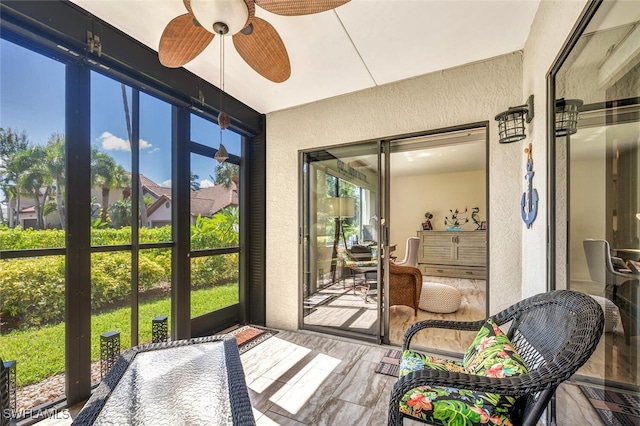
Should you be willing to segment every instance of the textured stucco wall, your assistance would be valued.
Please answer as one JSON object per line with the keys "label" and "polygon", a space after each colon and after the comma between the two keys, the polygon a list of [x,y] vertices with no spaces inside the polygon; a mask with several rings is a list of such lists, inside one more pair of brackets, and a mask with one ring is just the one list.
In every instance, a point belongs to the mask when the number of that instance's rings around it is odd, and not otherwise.
{"label": "textured stucco wall", "polygon": [[547,248],[546,244],[547,234],[547,159],[546,110],[547,98],[546,94],[547,74],[558,54],[587,3],[585,0],[563,1],[542,1],[532,24],[528,38],[525,44],[523,64],[523,101],[530,93],[535,95],[535,117],[527,127],[527,137],[519,147],[519,155],[521,166],[520,178],[524,188],[524,181],[522,177],[526,171],[523,151],[525,144],[532,143],[535,176],[533,181],[540,198],[538,216],[531,229],[527,229],[522,221],[522,298],[547,290]]}
{"label": "textured stucco wall", "polygon": [[330,99],[287,110],[272,113],[267,116],[267,231],[266,276],[267,326],[295,330],[298,325],[298,220],[300,201],[298,197],[298,154],[299,150],[442,128],[487,120],[490,126],[490,196],[492,200],[489,213],[491,262],[491,312],[520,299],[521,266],[521,225],[518,200],[522,191],[521,176],[521,148],[519,144],[500,145],[497,141],[497,126],[493,116],[510,106],[520,104],[523,98],[522,81],[522,54],[517,52],[488,60]]}

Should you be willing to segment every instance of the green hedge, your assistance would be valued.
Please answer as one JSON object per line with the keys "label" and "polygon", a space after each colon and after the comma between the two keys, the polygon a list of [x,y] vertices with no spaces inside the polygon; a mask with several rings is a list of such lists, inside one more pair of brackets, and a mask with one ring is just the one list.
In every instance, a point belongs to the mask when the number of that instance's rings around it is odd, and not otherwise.
{"label": "green hedge", "polygon": [[[64,320],[65,286],[65,256],[48,256],[22,259],[0,260],[0,317],[11,324],[24,328],[58,323]],[[92,309],[106,310],[129,305],[131,286],[131,252],[93,252],[91,263],[92,297]],[[238,282],[238,253],[218,256],[196,257],[191,261],[192,290]],[[165,286],[171,281],[171,249],[144,249],[139,251],[139,289],[145,291],[160,286]],[[0,246],[3,250],[64,247],[64,230],[28,230],[12,229],[0,227]],[[126,244],[130,242],[131,229],[127,227],[119,229],[92,229],[92,245]],[[170,241],[171,231],[170,225],[165,227],[140,230],[140,241]],[[206,239],[209,243],[221,239],[215,235]],[[216,235],[217,227],[209,227],[208,232]],[[197,229],[198,233],[202,236],[202,229]]]}

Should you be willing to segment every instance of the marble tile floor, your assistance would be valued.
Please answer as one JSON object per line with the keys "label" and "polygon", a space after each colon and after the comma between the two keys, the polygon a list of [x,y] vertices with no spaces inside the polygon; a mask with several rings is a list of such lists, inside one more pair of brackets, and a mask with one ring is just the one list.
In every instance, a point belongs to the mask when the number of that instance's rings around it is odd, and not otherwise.
{"label": "marble tile floor", "polygon": [[[345,283],[339,282],[320,291],[312,298],[321,302],[309,309],[303,320],[306,325],[321,326],[374,335],[377,329],[376,315],[377,309],[377,291],[370,291],[365,302],[364,293],[359,286],[354,292],[354,283],[346,279]],[[442,319],[462,321],[470,321],[486,318],[486,280],[475,280],[424,276],[423,281],[443,283],[457,288],[462,294],[461,306],[456,312],[449,314],[438,314],[419,310],[417,318],[412,308],[404,306],[393,306],[390,311],[390,343],[400,345],[405,330],[414,322],[429,319]],[[463,352],[471,341],[475,333],[470,333],[468,343],[464,332],[450,333],[438,330],[428,335],[420,333],[414,338],[415,347],[438,347],[444,351]]]}
{"label": "marble tile floor", "polygon": [[[241,356],[257,425],[386,425],[387,402],[394,378],[374,373],[377,363],[388,348],[344,338],[303,331],[283,331]],[[390,339],[392,344],[401,345],[403,332],[415,321],[427,319],[475,320],[485,318],[485,282],[481,280],[462,280],[446,278],[424,277],[424,281],[441,282],[457,287],[463,295],[460,310],[451,314],[435,314],[420,310],[417,319],[411,308],[402,306],[392,307],[390,314]],[[354,294],[352,288],[339,283],[324,290],[332,297],[322,303],[305,319],[340,327],[347,327],[372,334],[376,310],[375,293],[367,304],[359,291]],[[636,359],[629,359],[632,348],[638,348],[638,340],[634,339],[629,347],[625,346],[623,337],[619,335],[614,339],[611,333],[606,333],[593,357],[578,373],[584,376],[626,382],[639,383]],[[598,416],[574,382],[565,382],[557,392],[558,411],[557,426],[601,425]],[[437,348],[437,352],[464,353],[476,332],[456,332],[452,334],[443,330],[432,330],[427,333],[419,333],[414,339],[413,348]],[[68,412],[38,423],[45,426],[67,426],[80,409],[79,404]],[[405,420],[405,424],[417,425],[422,423]]]}
{"label": "marble tile floor", "polygon": [[[388,400],[395,378],[375,373],[375,366],[389,347],[364,343],[344,338],[334,337],[306,331],[281,331],[275,336],[241,355],[242,362],[256,421],[258,426],[280,425],[285,426],[320,425],[361,426],[386,425]],[[558,412],[558,426],[589,425],[601,425],[596,414],[577,387],[572,384],[566,384],[558,391],[558,405],[564,409]],[[37,424],[44,426],[68,426],[80,408],[76,405],[65,418],[47,419]],[[404,425],[416,426],[422,423],[405,419]]]}
{"label": "marble tile floor", "polygon": [[[401,345],[404,333],[413,323],[430,319],[460,321],[473,321],[486,318],[486,280],[477,280],[423,276],[423,282],[436,282],[446,284],[456,288],[461,292],[462,298],[460,308],[455,312],[447,314],[441,314],[424,311],[419,309],[417,318],[410,307],[398,306],[390,308],[390,333],[389,337],[391,344]],[[442,351],[463,353],[473,340],[476,332],[470,333],[459,331],[452,332],[446,330],[432,329],[428,332],[420,332],[413,337],[412,346],[416,348],[437,348]]]}

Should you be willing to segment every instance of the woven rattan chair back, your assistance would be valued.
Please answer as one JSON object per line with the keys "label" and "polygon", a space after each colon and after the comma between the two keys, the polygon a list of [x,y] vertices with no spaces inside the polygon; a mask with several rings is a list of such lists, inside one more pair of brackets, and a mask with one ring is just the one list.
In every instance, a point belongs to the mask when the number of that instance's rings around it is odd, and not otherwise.
{"label": "woven rattan chair back", "polygon": [[[560,383],[572,376],[589,358],[595,350],[604,329],[604,314],[599,304],[590,295],[568,290],[560,290],[541,294],[522,300],[492,317],[501,328],[507,327],[507,336],[528,365],[528,374],[497,379],[458,373],[428,372],[412,373],[399,379],[394,388],[390,405],[389,425],[401,424],[403,418],[397,413],[399,400],[405,392],[417,386],[428,385],[446,386],[522,397],[513,419],[515,424],[526,426],[535,426]],[[414,324],[405,334],[403,348],[409,348],[412,337],[419,331],[426,328],[445,328],[457,330],[477,330],[485,321],[463,322],[429,320]]]}
{"label": "woven rattan chair back", "polygon": [[524,406],[523,413],[539,418],[558,385],[576,372],[589,358],[595,349],[602,333],[604,325],[604,317],[601,307],[587,294],[569,291],[559,291],[542,294],[518,303],[495,316],[496,322],[500,324],[512,323],[507,334],[513,345],[527,363],[531,375],[540,379],[541,383],[548,382],[548,387],[538,392],[530,393],[522,402]]}

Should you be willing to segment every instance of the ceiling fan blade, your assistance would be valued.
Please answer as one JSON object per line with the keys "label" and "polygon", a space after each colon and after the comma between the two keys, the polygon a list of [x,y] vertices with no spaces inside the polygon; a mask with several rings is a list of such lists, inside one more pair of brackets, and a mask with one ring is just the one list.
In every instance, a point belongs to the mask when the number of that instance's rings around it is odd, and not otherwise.
{"label": "ceiling fan blade", "polygon": [[351,0],[255,0],[255,3],[262,8],[272,13],[285,16],[295,16],[313,14],[333,9],[349,2]]}
{"label": "ceiling fan blade", "polygon": [[161,37],[159,47],[159,59],[162,65],[172,68],[180,67],[192,60],[202,52],[216,35],[207,31],[200,26],[194,25],[194,17],[190,14],[184,14],[173,19],[165,28]]}
{"label": "ceiling fan blade", "polygon": [[190,2],[192,0],[183,0],[183,3],[186,8],[191,15],[193,15],[193,13]]}
{"label": "ceiling fan blade", "polygon": [[291,73],[290,61],[284,43],[273,26],[266,21],[255,16],[251,22],[253,29],[248,36],[242,32],[237,33],[233,37],[234,46],[242,58],[257,72],[264,77],[273,82],[280,83],[288,79]]}

